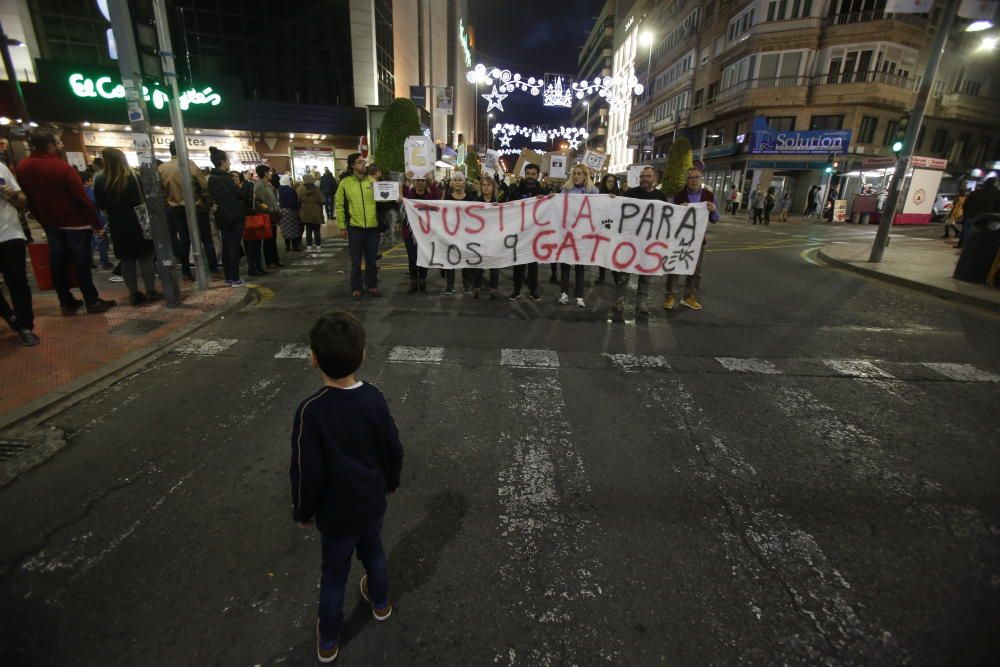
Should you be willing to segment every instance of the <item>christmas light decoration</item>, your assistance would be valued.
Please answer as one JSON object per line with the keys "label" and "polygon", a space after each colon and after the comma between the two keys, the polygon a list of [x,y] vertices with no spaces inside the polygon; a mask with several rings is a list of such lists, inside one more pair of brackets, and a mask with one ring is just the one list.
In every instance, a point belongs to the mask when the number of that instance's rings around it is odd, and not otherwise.
{"label": "christmas light decoration", "polygon": [[562,76],[557,76],[554,82],[549,84],[544,90],[543,105],[553,107],[572,107],[572,91],[568,85],[564,87]]}
{"label": "christmas light decoration", "polygon": [[498,93],[497,87],[494,85],[491,93],[483,94],[482,97],[487,100],[488,104],[487,112],[497,109],[502,112],[503,110],[502,101],[509,95]]}
{"label": "christmas light decoration", "polygon": [[612,109],[617,109],[622,107],[632,94],[641,95],[645,87],[639,83],[635,74],[628,77],[620,76],[615,78],[608,76],[598,77],[591,81],[585,80],[573,83],[572,87],[578,100],[596,93],[596,94],[607,100]]}
{"label": "christmas light decoration", "polygon": [[509,147],[511,139],[518,136],[526,138],[535,143],[542,143],[559,138],[565,138],[574,149],[578,146],[580,141],[588,138],[589,134],[585,128],[562,127],[545,129],[540,127],[530,127],[507,123],[499,124],[490,129],[504,147]]}

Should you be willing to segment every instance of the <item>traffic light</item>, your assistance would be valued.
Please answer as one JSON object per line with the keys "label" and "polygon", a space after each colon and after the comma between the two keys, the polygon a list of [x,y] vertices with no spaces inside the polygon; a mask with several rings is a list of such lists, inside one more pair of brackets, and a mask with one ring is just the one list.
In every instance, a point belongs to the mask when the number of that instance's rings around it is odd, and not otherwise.
{"label": "traffic light", "polygon": [[834,161],[835,157],[835,153],[829,153],[827,160],[827,165],[825,168],[825,174],[832,174],[834,170],[835,163]]}
{"label": "traffic light", "polygon": [[904,147],[904,140],[906,136],[911,114],[908,112],[900,117],[896,125],[896,130],[891,148],[897,158]]}

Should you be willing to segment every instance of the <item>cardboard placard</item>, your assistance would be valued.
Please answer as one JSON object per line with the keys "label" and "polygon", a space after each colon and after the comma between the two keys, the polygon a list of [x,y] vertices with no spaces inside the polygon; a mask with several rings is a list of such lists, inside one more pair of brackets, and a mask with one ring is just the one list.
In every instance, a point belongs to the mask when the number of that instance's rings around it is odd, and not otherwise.
{"label": "cardboard placard", "polygon": [[436,160],[436,149],[431,139],[423,135],[409,136],[404,143],[404,158],[407,178],[424,178],[433,174]]}
{"label": "cardboard placard", "polygon": [[604,153],[598,153],[587,149],[583,159],[583,164],[589,168],[593,172],[603,171],[608,155]]}
{"label": "cardboard placard", "polygon": [[86,163],[84,155],[82,152],[67,151],[65,154],[67,162],[79,171],[86,171]]}
{"label": "cardboard placard", "polygon": [[639,182],[641,171],[650,165],[631,165],[627,170],[627,186],[631,189],[639,186]]}
{"label": "cardboard placard", "polygon": [[562,181],[567,179],[567,155],[560,153],[551,153],[546,156],[546,164],[544,170],[547,173],[550,180]]}
{"label": "cardboard placard", "polygon": [[541,166],[545,156],[530,149],[523,149],[515,165],[514,171],[513,173],[519,177],[523,177],[524,168],[526,164],[532,163]]}
{"label": "cardboard placard", "polygon": [[496,172],[500,164],[499,160],[500,156],[498,151],[492,150],[486,150],[482,168],[484,172]]}
{"label": "cardboard placard", "polygon": [[391,181],[377,181],[374,185],[374,197],[376,202],[394,202],[399,200],[400,196],[399,182]]}

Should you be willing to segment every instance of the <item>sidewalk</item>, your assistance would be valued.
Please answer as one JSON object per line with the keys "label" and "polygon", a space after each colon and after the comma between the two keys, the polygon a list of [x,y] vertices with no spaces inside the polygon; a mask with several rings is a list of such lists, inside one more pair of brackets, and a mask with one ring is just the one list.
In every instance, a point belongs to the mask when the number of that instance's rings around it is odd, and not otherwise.
{"label": "sidewalk", "polygon": [[16,335],[0,322],[0,429],[52,405],[142,359],[227,311],[241,306],[250,295],[246,288],[235,289],[216,282],[205,292],[192,291],[189,283],[182,284],[183,295],[182,305],[168,309],[162,301],[137,307],[129,306],[129,296],[124,284],[107,282],[107,272],[95,272],[95,282],[104,298],[117,300],[118,305],[102,314],[88,315],[82,308],[77,316],[62,316],[56,295],[53,291],[38,292],[32,279],[34,309],[36,317],[35,330],[41,339],[41,345],[22,348]]}
{"label": "sidewalk", "polygon": [[824,245],[819,251],[819,258],[831,265],[954,301],[995,311],[1000,311],[1000,288],[956,280],[951,277],[961,251],[953,247],[954,240],[911,238],[894,233],[880,263],[868,262],[872,246],[871,240],[857,241],[840,241]]}

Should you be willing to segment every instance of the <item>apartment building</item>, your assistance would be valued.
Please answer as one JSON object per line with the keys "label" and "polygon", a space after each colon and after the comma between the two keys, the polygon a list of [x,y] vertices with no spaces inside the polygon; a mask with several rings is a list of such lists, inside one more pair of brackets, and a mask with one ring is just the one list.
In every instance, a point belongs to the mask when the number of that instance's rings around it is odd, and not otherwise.
{"label": "apartment building", "polygon": [[[686,136],[706,166],[706,183],[717,192],[737,183],[746,196],[757,183],[793,193],[795,209],[803,207],[807,189],[823,180],[831,145],[836,147],[837,174],[859,174],[866,158],[890,156],[899,118],[912,108],[941,11],[940,2],[929,15],[885,13],[885,0],[661,0],[650,2],[636,30],[651,36],[649,48],[636,50],[634,65],[639,81],[650,81],[646,91],[632,102],[629,121],[630,145],[648,149],[634,152],[632,160],[661,163],[675,137]],[[995,121],[1000,110],[1000,80],[996,77],[997,53],[979,48],[983,35],[954,31],[935,82],[923,129],[916,143],[915,154],[948,159],[948,172],[955,176],[992,163],[1000,156],[1000,132]],[[751,140],[755,129],[765,124],[772,131],[816,139],[816,147],[792,146],[762,152]]]}
{"label": "apartment building", "polygon": [[[613,72],[612,64],[615,32],[615,16],[616,0],[607,0],[597,17],[594,25],[580,51],[576,80],[594,80],[595,78],[611,76]],[[609,104],[605,98],[596,97],[592,99],[580,100],[574,99],[573,125],[577,127],[585,127],[589,133],[587,148],[606,150],[609,118]]]}

